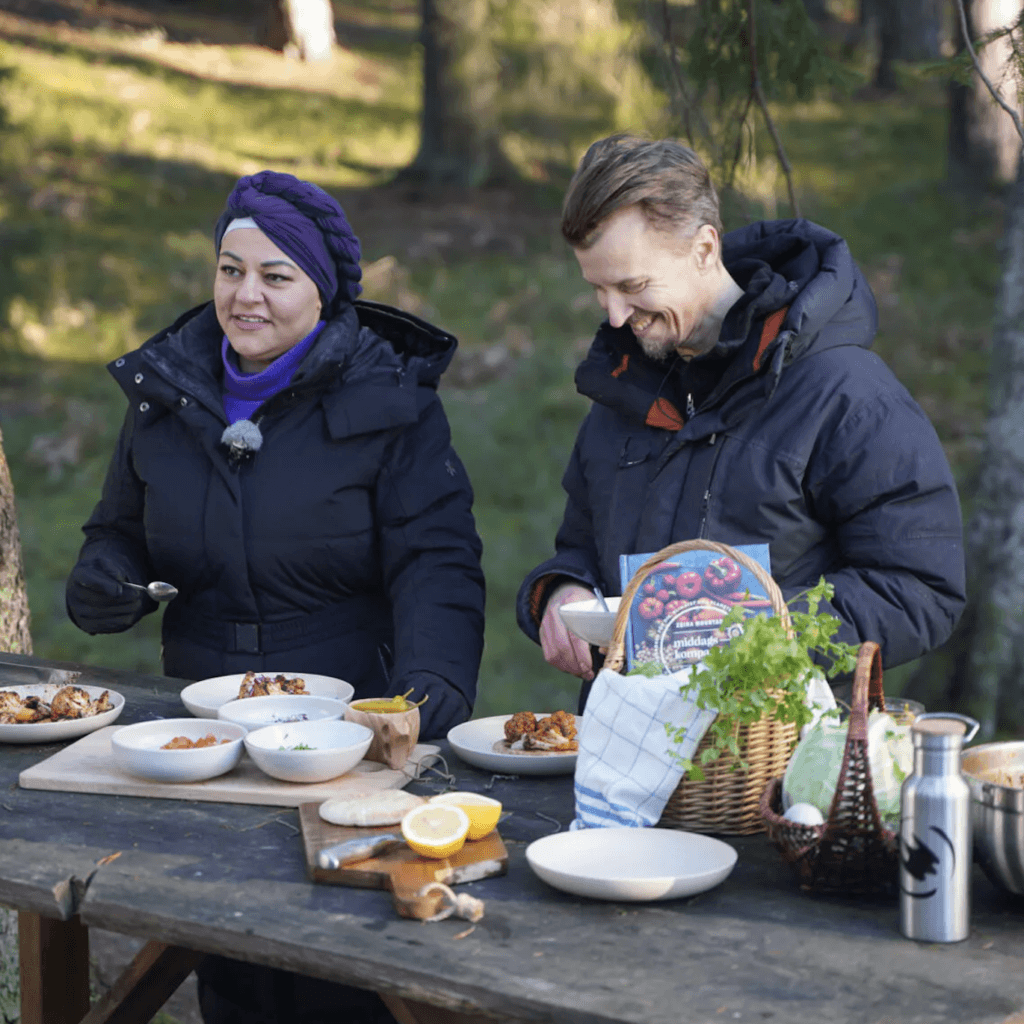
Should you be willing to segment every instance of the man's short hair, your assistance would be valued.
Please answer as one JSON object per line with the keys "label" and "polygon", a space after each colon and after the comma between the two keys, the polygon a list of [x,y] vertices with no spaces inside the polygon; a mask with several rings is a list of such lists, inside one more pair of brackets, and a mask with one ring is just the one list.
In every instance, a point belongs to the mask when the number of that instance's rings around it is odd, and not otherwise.
{"label": "man's short hair", "polygon": [[722,228],[718,197],[706,167],[694,150],[673,139],[652,140],[621,134],[600,140],[591,145],[573,176],[563,205],[561,231],[573,248],[585,249],[592,243],[601,224],[620,209],[637,204],[653,227],[671,231],[681,228],[688,237],[705,224],[711,224],[721,236]]}

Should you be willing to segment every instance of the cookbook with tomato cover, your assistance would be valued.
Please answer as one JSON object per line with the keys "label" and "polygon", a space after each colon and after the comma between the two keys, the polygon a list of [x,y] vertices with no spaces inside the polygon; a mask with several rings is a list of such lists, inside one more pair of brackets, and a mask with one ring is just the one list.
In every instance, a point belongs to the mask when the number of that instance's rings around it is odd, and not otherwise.
{"label": "cookbook with tomato cover", "polygon": [[[742,605],[746,615],[761,613],[771,614],[771,605],[762,586],[752,572],[730,557],[705,550],[695,550],[671,556],[650,572],[637,594],[630,609],[626,634],[626,669],[645,668],[666,673],[674,672],[700,661],[709,648],[727,643],[731,636],[741,632],[738,624],[731,626],[728,633],[721,628],[722,621],[733,606]],[[652,554],[619,555],[622,592],[632,577]],[[770,571],[768,545],[736,545],[736,549]]]}

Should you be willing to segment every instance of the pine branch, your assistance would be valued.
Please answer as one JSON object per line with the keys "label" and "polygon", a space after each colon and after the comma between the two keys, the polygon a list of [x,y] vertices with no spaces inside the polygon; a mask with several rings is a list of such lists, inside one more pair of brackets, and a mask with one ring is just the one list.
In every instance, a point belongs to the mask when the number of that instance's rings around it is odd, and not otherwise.
{"label": "pine branch", "polygon": [[965,44],[977,73],[995,101],[1010,117],[1020,138],[1024,143],[1024,127],[1019,116],[1002,98],[983,70],[971,39],[963,0],[955,0]]}
{"label": "pine branch", "polygon": [[[792,169],[782,142],[768,108],[761,85],[757,59],[756,36],[755,0],[748,0],[748,49],[751,78],[751,94],[756,100],[764,118],[766,125],[775,145],[777,157],[786,179],[790,202],[794,217],[800,217],[801,215],[794,188]],[[956,1],[962,4],[962,0]]]}

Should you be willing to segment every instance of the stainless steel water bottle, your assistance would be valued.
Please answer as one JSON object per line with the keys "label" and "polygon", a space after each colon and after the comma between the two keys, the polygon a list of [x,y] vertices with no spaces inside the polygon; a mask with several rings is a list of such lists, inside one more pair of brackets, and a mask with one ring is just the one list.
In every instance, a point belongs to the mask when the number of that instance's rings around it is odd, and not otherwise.
{"label": "stainless steel water bottle", "polygon": [[980,724],[968,716],[938,712],[922,714],[913,722],[914,771],[903,783],[901,794],[900,843],[900,920],[902,933],[909,938],[932,942],[957,942],[968,938],[969,930],[972,847],[970,791],[960,772],[961,747],[975,735]]}

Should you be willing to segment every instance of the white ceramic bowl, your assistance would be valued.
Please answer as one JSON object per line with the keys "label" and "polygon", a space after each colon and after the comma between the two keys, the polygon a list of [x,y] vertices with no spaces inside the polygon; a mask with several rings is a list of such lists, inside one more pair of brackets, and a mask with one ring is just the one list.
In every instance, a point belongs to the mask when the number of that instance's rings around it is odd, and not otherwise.
{"label": "white ceramic bowl", "polygon": [[560,606],[558,612],[567,628],[577,636],[594,646],[603,647],[609,646],[612,640],[614,624],[621,597],[606,597],[609,612],[602,611],[599,600],[591,600],[567,603]]}
{"label": "white ceramic bowl", "polygon": [[[186,686],[181,692],[181,698],[187,709],[197,717],[217,719],[219,708],[224,704],[237,698],[244,675],[240,673],[205,679]],[[300,677],[306,682],[306,694],[333,698],[347,702],[354,696],[354,687],[348,682],[334,677],[298,672],[269,670],[258,674],[273,676],[282,674],[290,679]]]}
{"label": "white ceramic bowl", "polygon": [[526,849],[527,862],[537,875],[548,884],[572,894],[607,900],[636,901],[665,900],[696,894],[721,883],[733,869],[737,858],[737,851],[728,844],[705,835],[670,829],[646,828],[598,828],[552,834],[533,842]]}
{"label": "white ceramic bowl", "polygon": [[343,716],[348,705],[343,701],[332,698],[301,695],[274,696],[239,699],[227,702],[218,709],[217,718],[245,726],[250,731],[272,725],[306,721],[320,721],[339,720]]}
{"label": "white ceramic bowl", "polygon": [[[239,762],[243,750],[242,741],[247,729],[235,723],[189,718],[150,721],[122,727],[111,735],[111,748],[115,763],[128,774],[151,781],[170,783],[192,783],[216,777],[233,769]],[[219,740],[230,741],[207,747],[179,750],[163,750],[163,745],[179,735],[196,741],[211,733]]]}
{"label": "white ceramic bowl", "polygon": [[[373,738],[372,730],[358,723],[345,721],[321,721],[275,725],[255,730],[247,734],[244,741],[248,754],[261,770],[273,777],[287,782],[310,783],[326,781],[348,772],[362,760]],[[294,749],[303,745],[313,749]]]}

